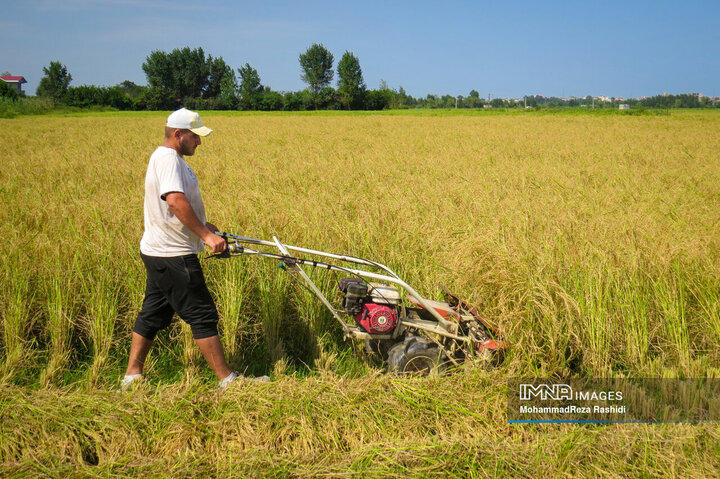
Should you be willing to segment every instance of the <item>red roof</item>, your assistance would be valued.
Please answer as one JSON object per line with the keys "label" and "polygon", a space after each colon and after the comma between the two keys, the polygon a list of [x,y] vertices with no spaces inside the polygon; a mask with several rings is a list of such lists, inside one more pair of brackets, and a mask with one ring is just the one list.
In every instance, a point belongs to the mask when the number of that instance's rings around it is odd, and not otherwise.
{"label": "red roof", "polygon": [[0,79],[4,80],[6,82],[12,82],[27,83],[23,76],[0,76]]}

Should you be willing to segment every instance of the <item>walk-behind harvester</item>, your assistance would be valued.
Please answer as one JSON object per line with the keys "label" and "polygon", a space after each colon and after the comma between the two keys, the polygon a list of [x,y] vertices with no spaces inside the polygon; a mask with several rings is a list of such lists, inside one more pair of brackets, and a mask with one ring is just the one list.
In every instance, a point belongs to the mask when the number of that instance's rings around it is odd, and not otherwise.
{"label": "walk-behind harvester", "polygon": [[[352,256],[330,253],[282,244],[275,236],[272,241],[255,239],[226,233],[217,233],[228,241],[228,249],[219,256],[256,255],[280,261],[280,267],[302,282],[327,308],[340,325],[345,336],[364,341],[368,353],[379,355],[387,366],[388,371],[404,374],[426,375],[432,372],[443,373],[449,366],[458,365],[469,358],[476,358],[490,364],[498,364],[506,345],[491,327],[490,322],[473,307],[442,287],[446,295],[447,302],[433,301],[423,297],[389,268],[383,264]],[[338,282],[338,296],[335,307],[305,272],[303,265],[348,275]],[[343,316],[352,317],[353,323],[346,321]],[[272,247],[276,252],[262,251]]]}

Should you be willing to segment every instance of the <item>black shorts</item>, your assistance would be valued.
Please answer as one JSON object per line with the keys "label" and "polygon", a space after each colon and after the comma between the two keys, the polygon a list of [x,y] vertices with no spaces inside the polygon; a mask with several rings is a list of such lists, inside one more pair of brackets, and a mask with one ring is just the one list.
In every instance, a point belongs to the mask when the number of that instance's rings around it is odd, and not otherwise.
{"label": "black shorts", "polygon": [[133,331],[142,336],[152,340],[159,331],[170,325],[174,312],[190,325],[194,339],[201,339],[217,335],[218,312],[207,287],[198,257],[194,254],[175,257],[152,257],[141,254],[147,273],[146,290],[142,308],[136,319]]}

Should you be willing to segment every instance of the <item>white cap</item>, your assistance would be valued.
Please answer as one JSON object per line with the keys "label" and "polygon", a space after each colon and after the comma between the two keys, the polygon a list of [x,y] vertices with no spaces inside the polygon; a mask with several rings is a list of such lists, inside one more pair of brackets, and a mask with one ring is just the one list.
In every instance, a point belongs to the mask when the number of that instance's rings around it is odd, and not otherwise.
{"label": "white cap", "polygon": [[214,131],[204,126],[203,127],[200,116],[197,112],[190,111],[185,108],[182,108],[169,115],[166,126],[172,128],[183,129],[187,129],[200,136],[207,136]]}

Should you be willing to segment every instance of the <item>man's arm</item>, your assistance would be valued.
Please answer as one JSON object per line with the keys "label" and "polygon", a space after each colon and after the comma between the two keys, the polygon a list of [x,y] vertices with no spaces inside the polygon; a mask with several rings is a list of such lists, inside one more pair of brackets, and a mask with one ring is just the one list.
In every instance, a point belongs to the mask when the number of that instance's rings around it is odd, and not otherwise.
{"label": "man's arm", "polygon": [[219,253],[225,250],[227,246],[226,241],[221,237],[216,235],[204,224],[200,220],[195,213],[184,194],[180,192],[171,192],[166,195],[166,199],[168,206],[172,212],[181,222],[184,225],[201,238],[207,246],[211,249],[213,253]]}

